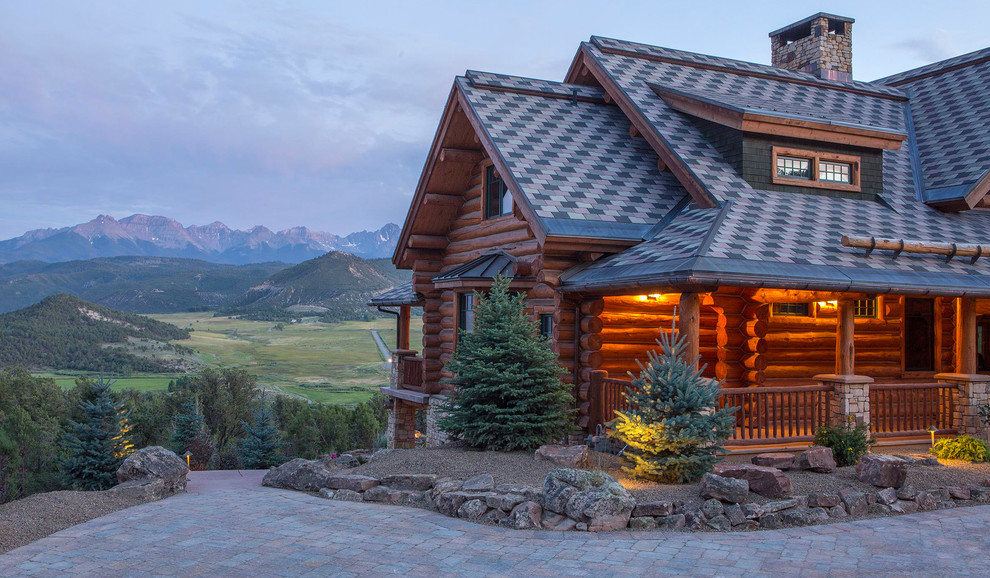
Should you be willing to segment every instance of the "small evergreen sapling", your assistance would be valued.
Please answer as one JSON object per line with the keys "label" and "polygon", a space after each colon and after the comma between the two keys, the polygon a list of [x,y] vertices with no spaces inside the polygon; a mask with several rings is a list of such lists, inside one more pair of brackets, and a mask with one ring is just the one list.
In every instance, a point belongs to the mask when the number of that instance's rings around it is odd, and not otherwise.
{"label": "small evergreen sapling", "polygon": [[546,339],[538,335],[537,324],[529,320],[524,313],[524,297],[508,292],[510,278],[498,276],[488,293],[475,295],[473,332],[461,332],[455,353],[446,367],[456,376],[449,381],[455,388],[446,408],[446,416],[440,419],[440,428],[473,447],[504,451],[534,449],[543,444],[557,442],[571,430],[574,398],[560,379],[561,369]]}
{"label": "small evergreen sapling", "polygon": [[116,472],[126,456],[133,451],[128,435],[130,428],[128,421],[129,412],[122,401],[117,401],[110,390],[113,380],[104,380],[100,375],[98,382],[92,385],[92,398],[79,404],[84,416],[82,423],[70,422],[72,430],[67,437],[68,457],[62,465],[72,487],[81,490],[104,490],[116,484]]}
{"label": "small evergreen sapling", "polygon": [[265,403],[264,395],[262,396],[257,407],[254,411],[254,422],[250,424],[244,423],[245,436],[239,440],[238,449],[241,466],[247,469],[265,469],[280,465],[286,461],[282,451],[284,445],[275,416]]}
{"label": "small evergreen sapling", "polygon": [[734,424],[733,413],[735,408],[717,409],[721,383],[701,377],[701,372],[683,359],[688,342],[673,327],[670,333],[662,332],[659,340],[660,352],[650,351],[648,362],[624,394],[630,409],[619,413],[612,435],[627,445],[622,455],[632,466],[623,469],[634,476],[664,483],[685,483],[699,480],[721,458],[722,444],[731,434]]}

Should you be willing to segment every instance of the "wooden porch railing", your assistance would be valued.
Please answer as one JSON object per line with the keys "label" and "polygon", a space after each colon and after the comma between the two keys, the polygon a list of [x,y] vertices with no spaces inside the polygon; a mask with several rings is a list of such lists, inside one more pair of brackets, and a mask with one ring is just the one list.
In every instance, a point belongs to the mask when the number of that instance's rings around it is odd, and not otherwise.
{"label": "wooden porch railing", "polygon": [[888,383],[886,384],[870,384],[870,395],[871,428],[877,437],[884,437],[928,435],[929,428],[934,426],[939,434],[953,434],[958,433],[953,421],[955,385],[947,383]]}
{"label": "wooden porch railing", "polygon": [[[817,428],[828,423],[832,386],[823,385],[804,386],[735,388],[723,389],[719,402],[719,408],[732,407],[740,408],[734,413],[735,428],[726,445],[749,445],[779,443],[789,441],[811,441]],[[608,378],[605,371],[594,371],[592,375],[589,412],[591,429],[614,418],[614,411],[627,409],[628,404],[622,393],[632,386],[633,381]]]}
{"label": "wooden porch railing", "polygon": [[440,393],[439,384],[427,385],[424,378],[425,374],[425,362],[423,357],[415,356],[401,357],[401,372],[398,387],[404,389],[426,394],[435,394]]}

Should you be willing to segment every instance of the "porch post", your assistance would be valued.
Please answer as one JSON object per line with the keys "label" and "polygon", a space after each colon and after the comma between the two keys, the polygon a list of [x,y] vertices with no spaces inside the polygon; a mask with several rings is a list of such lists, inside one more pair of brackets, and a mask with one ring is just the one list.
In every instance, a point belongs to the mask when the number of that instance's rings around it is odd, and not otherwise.
{"label": "porch post", "polygon": [[698,293],[686,292],[680,295],[678,318],[678,329],[681,335],[686,339],[687,347],[684,354],[686,362],[697,369],[700,352],[700,297]]}
{"label": "porch post", "polygon": [[409,345],[411,314],[411,307],[407,305],[400,306],[399,312],[397,332],[397,349],[409,349]]}
{"label": "porch post", "polygon": [[955,367],[955,374],[977,374],[976,313],[975,299],[966,297],[958,297],[956,303]]}
{"label": "porch post", "polygon": [[961,435],[967,435],[988,441],[990,434],[980,415],[980,407],[990,404],[990,375],[955,373],[941,373],[934,376],[941,383],[954,384],[952,425],[957,429]]}
{"label": "porch post", "polygon": [[868,376],[845,375],[827,375],[816,375],[813,379],[821,385],[831,386],[834,392],[831,400],[829,418],[831,422],[852,422],[857,424],[870,423],[870,385],[874,380]]}
{"label": "porch post", "polygon": [[838,300],[837,319],[836,348],[836,365],[835,374],[840,375],[855,375],[855,353],[854,342],[855,320],[854,300],[848,299],[842,299]]}

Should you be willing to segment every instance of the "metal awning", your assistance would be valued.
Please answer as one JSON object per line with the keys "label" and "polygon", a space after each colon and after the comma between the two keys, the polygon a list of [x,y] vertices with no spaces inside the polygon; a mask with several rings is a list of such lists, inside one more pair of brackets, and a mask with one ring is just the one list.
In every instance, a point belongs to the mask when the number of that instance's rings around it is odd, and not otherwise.
{"label": "metal awning", "polygon": [[422,304],[424,300],[423,296],[413,290],[412,283],[410,282],[398,286],[374,296],[366,305],[374,307],[389,306],[417,306]]}
{"label": "metal awning", "polygon": [[484,255],[454,268],[433,278],[433,282],[442,282],[462,280],[490,280],[500,275],[512,277],[514,273],[515,258],[501,251]]}

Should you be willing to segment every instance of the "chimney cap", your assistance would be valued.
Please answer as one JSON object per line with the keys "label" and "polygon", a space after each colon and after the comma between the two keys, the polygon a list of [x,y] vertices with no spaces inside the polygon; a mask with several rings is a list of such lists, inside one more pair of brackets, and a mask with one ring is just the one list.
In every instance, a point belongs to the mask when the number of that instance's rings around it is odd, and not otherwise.
{"label": "chimney cap", "polygon": [[794,30],[808,26],[811,22],[823,18],[829,19],[829,28],[837,27],[837,23],[853,23],[856,21],[852,18],[846,17],[823,12],[818,13],[810,16],[769,33],[769,37],[774,37]]}

